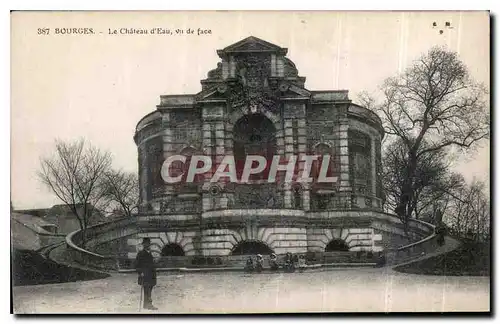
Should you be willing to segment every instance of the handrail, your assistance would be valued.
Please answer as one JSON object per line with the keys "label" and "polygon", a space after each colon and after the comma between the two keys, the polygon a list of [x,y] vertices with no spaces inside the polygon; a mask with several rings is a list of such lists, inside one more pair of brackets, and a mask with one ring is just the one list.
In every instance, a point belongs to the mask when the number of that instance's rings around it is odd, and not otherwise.
{"label": "handrail", "polygon": [[418,220],[412,220],[414,221],[422,223],[428,226],[433,230],[432,234],[424,238],[419,241],[397,248],[396,250],[401,251],[405,249],[410,248],[423,243],[433,238],[436,234],[434,233],[435,227],[435,226],[429,223]]}
{"label": "handrail", "polygon": [[86,253],[93,256],[98,257],[104,258],[105,256],[98,254],[82,248],[77,245],[73,243],[73,237],[81,231],[82,230],[77,230],[73,232],[72,232],[66,236],[66,244],[72,249],[79,251],[79,252]]}
{"label": "handrail", "polygon": [[411,222],[419,223],[427,227],[432,232],[427,236],[420,240],[400,247],[387,250],[385,253],[388,262],[393,265],[398,263],[405,262],[418,257],[435,249],[437,245],[437,240],[438,236],[435,232],[435,226],[429,223],[420,220],[412,219],[411,218]]}
{"label": "handrail", "polygon": [[87,239],[96,235],[98,229],[102,233],[112,229],[124,227],[124,226],[133,224],[137,221],[135,217],[125,217],[117,219],[108,222],[94,225],[85,229],[85,231],[77,230],[70,233],[65,237],[66,244],[72,254],[75,261],[85,265],[90,265],[98,269],[115,270],[118,268],[118,257],[114,255],[102,255],[85,249],[85,248],[79,246],[74,242],[78,239],[83,240],[83,235]]}

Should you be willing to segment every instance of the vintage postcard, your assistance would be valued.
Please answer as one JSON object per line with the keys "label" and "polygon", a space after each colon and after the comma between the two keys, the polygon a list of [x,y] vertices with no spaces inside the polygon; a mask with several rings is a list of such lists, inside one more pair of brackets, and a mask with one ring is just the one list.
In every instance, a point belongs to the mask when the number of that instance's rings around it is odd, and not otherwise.
{"label": "vintage postcard", "polygon": [[324,313],[467,312],[487,313],[491,312],[490,259],[490,14],[485,11],[282,11],[184,11],[169,12],[15,11],[11,13],[11,214],[12,313],[17,314],[255,314],[319,312]]}

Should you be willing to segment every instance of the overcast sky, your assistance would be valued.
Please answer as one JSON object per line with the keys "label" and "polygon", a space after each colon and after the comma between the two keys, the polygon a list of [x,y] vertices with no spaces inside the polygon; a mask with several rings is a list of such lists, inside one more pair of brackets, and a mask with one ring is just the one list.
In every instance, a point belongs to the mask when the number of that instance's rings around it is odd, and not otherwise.
{"label": "overcast sky", "polygon": [[[158,12],[42,13],[14,12],[12,16],[11,151],[11,172],[12,200],[15,208],[44,208],[60,202],[36,178],[40,156],[51,152],[55,138],[70,140],[85,137],[95,145],[112,152],[115,166],[133,172],[137,171],[137,150],[133,140],[135,125],[142,116],[154,110],[161,94],[183,94],[196,93],[202,89],[198,80],[206,78],[206,73],[217,66],[218,58],[216,51],[251,35],[289,49],[288,56],[296,64],[300,75],[306,77],[306,87],[310,90],[348,89],[352,100],[361,90],[374,91],[384,79],[397,73],[433,45],[441,44],[459,52],[461,59],[466,63],[475,79],[489,86],[489,14],[482,12],[312,12],[307,13],[245,12]],[[489,142],[475,153],[462,158],[455,168],[471,180],[474,176],[489,179]],[[192,28],[195,35],[168,36],[162,35],[109,35],[107,30],[123,28],[150,29],[157,27],[174,30]],[[95,35],[54,35],[54,28],[93,28]],[[439,35],[439,28],[432,28],[433,21],[443,28],[446,21],[451,22],[452,29],[446,29]],[[51,28],[48,36],[38,35],[38,28]],[[212,31],[209,35],[196,36],[198,28]]]}

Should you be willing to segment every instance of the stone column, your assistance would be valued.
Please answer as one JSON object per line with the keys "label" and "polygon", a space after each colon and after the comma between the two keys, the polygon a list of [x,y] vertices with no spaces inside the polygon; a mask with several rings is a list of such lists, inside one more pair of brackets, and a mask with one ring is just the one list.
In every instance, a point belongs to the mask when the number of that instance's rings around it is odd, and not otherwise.
{"label": "stone column", "polygon": [[230,56],[229,59],[229,77],[232,78],[236,77],[236,63],[234,57],[235,56]]}
{"label": "stone column", "polygon": [[139,157],[140,161],[139,166],[139,175],[140,185],[141,193],[140,191],[141,201],[141,205],[145,206],[148,201],[147,193],[148,177],[148,169],[147,165],[148,161],[147,153],[145,145],[145,143],[139,143],[138,150]]}
{"label": "stone column", "polygon": [[[296,119],[296,127],[294,141],[295,146],[298,150],[294,153],[297,155],[297,163],[296,167],[297,173],[297,178],[301,176],[304,169],[304,162],[302,157],[307,154],[307,138],[306,123],[305,118],[301,116],[301,118]],[[309,183],[302,183],[303,190],[302,191],[302,206],[304,210],[309,210],[309,206],[310,202],[309,197]]]}
{"label": "stone column", "polygon": [[376,144],[375,139],[374,137],[370,137],[371,141],[370,140],[371,156],[371,167],[372,185],[372,189],[371,187],[372,192],[372,196],[376,197],[377,181],[377,169],[376,148]]}
{"label": "stone column", "polygon": [[277,57],[276,66],[276,70],[278,78],[279,77],[284,77],[284,64],[283,57]]}
{"label": "stone column", "polygon": [[284,138],[282,133],[284,132],[280,131],[277,131],[276,138],[277,150],[276,154],[280,155],[284,155],[285,153],[285,143]]}
{"label": "stone column", "polygon": [[272,77],[276,77],[277,75],[277,71],[276,64],[277,66],[276,54],[272,53],[274,54],[271,54],[271,75]]}
{"label": "stone column", "polygon": [[310,193],[309,184],[305,184],[304,186],[303,197],[303,207],[305,211],[309,211],[310,209]]}
{"label": "stone column", "polygon": [[217,121],[213,124],[215,139],[215,154],[217,158],[218,161],[217,162],[218,164],[222,160],[225,154],[225,140],[224,127],[224,123],[221,121]]}
{"label": "stone column", "polygon": [[[208,121],[203,121],[203,132],[202,136],[203,140],[202,139],[203,147],[203,154],[207,156],[212,157],[213,156],[212,131],[211,123],[207,122]],[[213,208],[212,204],[212,200],[209,191],[203,190],[202,207],[203,211],[209,210]],[[203,189],[207,189],[208,189],[209,182],[212,176],[212,171],[210,171],[205,173],[205,177]]]}
{"label": "stone column", "polygon": [[204,154],[210,156],[212,159],[212,169],[204,174],[205,176],[203,188],[203,211],[220,207],[220,199],[212,196],[208,190],[211,185],[210,181],[215,171],[215,169],[222,160],[225,154],[225,128],[223,118],[225,101],[214,104],[210,103],[203,107],[203,146]]}
{"label": "stone column", "polygon": [[340,161],[340,184],[339,191],[351,191],[349,180],[349,149],[348,132],[349,126],[346,119],[345,122],[342,118],[339,128],[339,132],[338,137],[339,135]]}
{"label": "stone column", "polygon": [[228,155],[232,155],[233,153],[233,126],[231,123],[227,122],[228,123],[224,123],[225,131],[224,135],[225,135],[224,143],[225,149],[225,153]]}
{"label": "stone column", "polygon": [[339,107],[338,110],[339,116],[338,120],[339,124],[338,129],[339,152],[340,173],[339,176],[339,202],[341,206],[345,206],[350,208],[351,202],[351,197],[350,197],[352,190],[349,179],[350,175],[349,164],[349,146],[348,131],[349,127],[347,115],[347,106],[343,107]]}
{"label": "stone column", "polygon": [[228,59],[223,58],[222,61],[222,75],[223,79],[228,79],[226,78],[230,77],[230,63],[226,60]]}
{"label": "stone column", "polygon": [[[224,137],[225,135],[224,144],[225,154],[227,155],[234,156],[233,149],[233,126],[231,123],[225,122],[224,124],[225,130]],[[227,206],[224,208],[233,208],[233,204],[228,202],[234,202],[234,193],[230,192],[226,192],[224,196],[225,196],[224,201],[221,201],[222,205]]]}
{"label": "stone column", "polygon": [[[223,120],[218,120],[214,122],[213,128],[214,126],[215,144],[215,154],[217,166],[222,161],[225,155],[225,126]],[[227,197],[220,197],[215,198],[217,207],[222,208],[227,208]],[[225,187],[224,183],[218,185],[222,186],[220,187]],[[224,178],[224,181],[228,179]]]}
{"label": "stone column", "polygon": [[[174,140],[173,138],[173,134],[172,130],[169,125],[170,121],[170,114],[169,112],[165,112],[162,116],[162,123],[164,131],[163,132],[163,155],[164,159],[166,159],[170,156],[176,153],[172,144]],[[172,185],[165,185],[166,192],[169,194],[172,192]]]}
{"label": "stone column", "polygon": [[[294,155],[293,144],[293,134],[292,119],[284,119],[284,149],[285,157],[287,161]],[[292,206],[291,200],[292,200],[291,184],[288,182],[284,184],[283,188],[284,200],[284,208],[291,208]],[[279,179],[283,179],[285,182],[285,175],[283,171],[283,174],[279,176]]]}
{"label": "stone column", "polygon": [[172,141],[173,137],[172,131],[169,126],[170,118],[170,113],[165,111],[162,115],[162,123],[164,131],[163,132],[163,154],[165,159],[171,155],[173,151]]}

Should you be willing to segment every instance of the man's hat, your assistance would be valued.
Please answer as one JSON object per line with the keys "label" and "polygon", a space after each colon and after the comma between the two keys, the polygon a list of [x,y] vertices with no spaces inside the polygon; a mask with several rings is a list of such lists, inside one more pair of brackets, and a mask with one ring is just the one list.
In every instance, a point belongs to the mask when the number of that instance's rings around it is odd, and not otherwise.
{"label": "man's hat", "polygon": [[143,238],[142,245],[147,245],[151,244],[151,242],[150,238],[146,237],[147,238]]}

